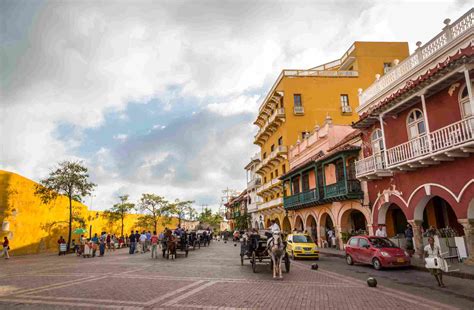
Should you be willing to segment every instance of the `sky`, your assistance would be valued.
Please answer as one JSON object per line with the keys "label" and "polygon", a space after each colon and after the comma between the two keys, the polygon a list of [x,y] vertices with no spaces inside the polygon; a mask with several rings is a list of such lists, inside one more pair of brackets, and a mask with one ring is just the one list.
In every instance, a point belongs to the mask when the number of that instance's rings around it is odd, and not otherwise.
{"label": "sky", "polygon": [[227,1],[223,0],[205,1],[32,1],[0,0],[0,169],[17,173],[36,181],[46,176],[60,160],[82,160],[89,170],[91,181],[98,184],[93,197],[86,198],[85,203],[95,210],[109,209],[122,194],[129,194],[133,202],[143,193],[155,193],[172,200],[177,199],[195,200],[195,206],[206,205],[216,210],[221,202],[222,190],[228,187],[240,191],[246,187],[245,166],[259,149],[253,143],[253,137],[258,129],[253,123],[261,103],[282,69],[309,68],[340,58],[354,41],[408,41],[412,52],[416,41],[426,42],[442,30],[444,18],[450,18],[454,21],[472,7],[472,3],[460,0],[444,1]]}

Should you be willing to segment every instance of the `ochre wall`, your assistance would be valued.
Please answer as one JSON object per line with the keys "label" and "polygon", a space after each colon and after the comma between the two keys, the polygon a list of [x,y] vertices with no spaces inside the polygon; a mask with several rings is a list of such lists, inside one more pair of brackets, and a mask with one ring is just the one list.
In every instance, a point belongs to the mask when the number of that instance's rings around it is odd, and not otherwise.
{"label": "ochre wall", "polygon": [[[10,238],[11,253],[15,255],[22,254],[29,254],[56,251],[58,238],[62,235],[67,240],[68,231],[69,203],[67,197],[61,196],[54,201],[44,205],[34,193],[36,183],[28,179],[16,174],[0,170],[0,224],[6,222],[10,223],[7,231],[0,228],[1,241],[5,235]],[[80,227],[88,230],[92,224],[92,235],[104,231],[120,235],[120,221],[111,223],[103,216],[103,212],[99,211],[88,210],[87,206],[77,202],[73,202],[74,212],[86,220],[86,227]],[[137,227],[135,223],[139,214],[130,214],[124,220],[124,233],[128,234],[132,229],[144,229],[144,227]],[[176,227],[177,219],[173,218],[167,227]],[[79,239],[80,235],[73,235],[71,239]],[[72,229],[79,228],[77,222]],[[162,230],[164,226],[160,224],[158,230]],[[154,228],[150,227],[146,229],[152,230]]]}

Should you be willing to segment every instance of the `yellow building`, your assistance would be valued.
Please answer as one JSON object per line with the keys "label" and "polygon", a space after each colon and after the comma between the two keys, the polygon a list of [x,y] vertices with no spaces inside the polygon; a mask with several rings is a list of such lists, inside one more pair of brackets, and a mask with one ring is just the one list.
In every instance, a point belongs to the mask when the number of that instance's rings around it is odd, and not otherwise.
{"label": "yellow building", "polygon": [[[11,254],[15,255],[22,254],[33,254],[53,251],[57,251],[57,240],[62,235],[66,240],[68,232],[69,204],[67,197],[63,196],[47,204],[42,204],[40,198],[34,195],[36,183],[17,174],[0,170],[0,237],[2,241],[5,235],[10,239]],[[72,229],[85,228],[93,234],[105,231],[120,235],[121,226],[120,221],[111,221],[100,211],[89,210],[84,204],[73,202],[73,214],[82,218],[85,222],[84,227],[75,221]],[[124,234],[129,234],[131,230],[152,230],[152,227],[141,227],[137,224],[138,214],[128,214],[124,221]],[[169,223],[160,222],[157,230],[162,231],[164,227],[176,227],[178,222],[177,218],[172,218]],[[73,235],[71,239],[79,240],[80,235]]]}
{"label": "yellow building", "polygon": [[322,124],[328,116],[337,124],[350,124],[358,119],[357,113],[353,112],[358,102],[358,92],[373,83],[375,79],[389,70],[395,64],[409,55],[408,44],[404,42],[355,42],[340,59],[310,69],[298,70],[283,70],[260,106],[258,116],[254,123],[259,129],[254,141],[261,149],[261,162],[257,168],[257,172],[262,178],[262,184],[257,190],[257,194],[263,198],[263,203],[259,204],[257,216],[263,215],[267,226],[271,218],[278,218],[281,224],[284,215],[282,185],[279,177],[289,171],[287,155],[289,145],[293,145]]}

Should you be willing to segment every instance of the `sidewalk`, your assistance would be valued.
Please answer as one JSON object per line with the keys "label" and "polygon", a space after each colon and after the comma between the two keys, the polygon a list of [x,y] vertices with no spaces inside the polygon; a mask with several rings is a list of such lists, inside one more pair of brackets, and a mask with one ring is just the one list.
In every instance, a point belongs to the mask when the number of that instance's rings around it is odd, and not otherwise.
{"label": "sidewalk", "polygon": [[[448,276],[474,280],[474,266],[471,266],[455,261],[447,263],[451,266],[450,269],[457,271],[452,271],[444,274]],[[327,256],[331,256],[345,258],[345,251],[329,248],[319,248],[320,253]],[[413,256],[411,259],[412,268],[421,271],[428,272],[424,265],[424,261],[420,258]]]}

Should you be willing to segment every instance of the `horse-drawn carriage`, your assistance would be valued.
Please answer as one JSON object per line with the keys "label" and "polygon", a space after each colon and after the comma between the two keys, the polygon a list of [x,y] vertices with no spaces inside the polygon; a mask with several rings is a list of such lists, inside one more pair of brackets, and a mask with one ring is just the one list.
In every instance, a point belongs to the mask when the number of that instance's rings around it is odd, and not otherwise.
{"label": "horse-drawn carriage", "polygon": [[188,237],[185,233],[181,236],[176,236],[172,234],[166,234],[164,239],[162,241],[162,249],[163,257],[169,259],[175,259],[178,255],[178,250],[180,251],[179,255],[184,255],[184,257],[188,257],[189,248]]}
{"label": "horse-drawn carriage", "polygon": [[187,234],[189,249],[195,250],[197,246],[199,249],[201,245],[201,244],[199,241],[198,236],[196,232],[197,231],[192,231]]}
{"label": "horse-drawn carriage", "polygon": [[[290,260],[286,250],[286,242],[282,240],[280,235],[273,235],[269,232],[265,232],[260,234],[255,233],[251,234],[245,233],[241,239],[241,252],[240,250],[241,265],[244,265],[244,260],[250,260],[253,272],[257,272],[257,263],[264,263],[269,262],[271,268],[273,271],[273,261],[272,257],[277,260],[277,264],[283,261],[287,274],[290,270]],[[268,243],[269,238],[272,238],[269,246]]]}
{"label": "horse-drawn carriage", "polygon": [[202,246],[207,247],[205,246],[209,246],[211,241],[211,237],[210,233],[206,230],[197,230],[196,234],[198,242],[199,242],[199,247]]}

